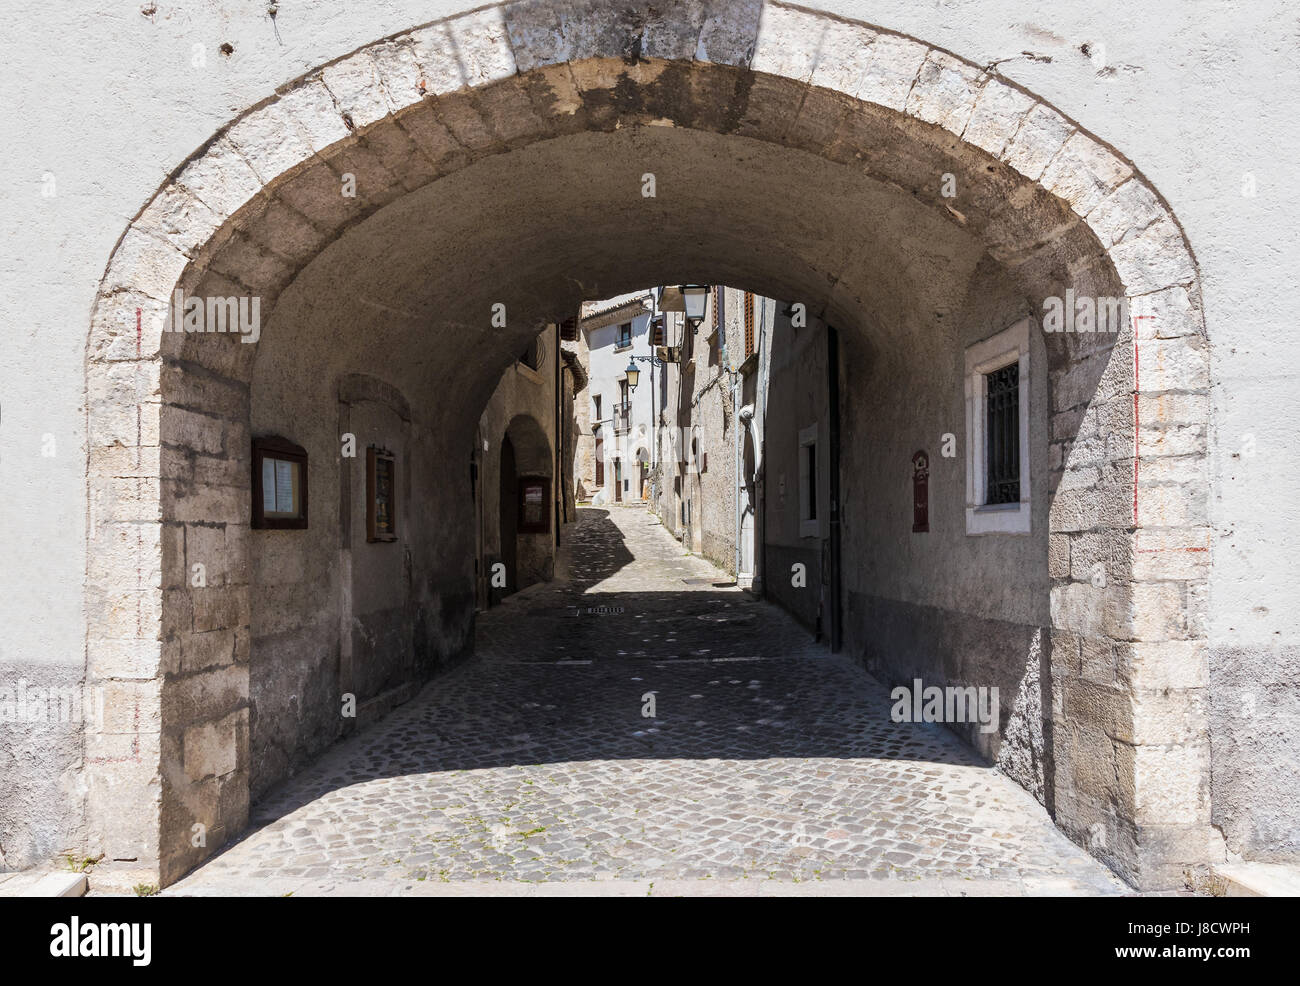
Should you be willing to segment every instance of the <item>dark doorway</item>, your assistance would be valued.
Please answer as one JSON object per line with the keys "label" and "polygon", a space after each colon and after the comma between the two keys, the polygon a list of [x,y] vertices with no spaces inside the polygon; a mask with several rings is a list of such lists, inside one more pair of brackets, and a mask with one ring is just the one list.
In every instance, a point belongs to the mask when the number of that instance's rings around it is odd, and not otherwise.
{"label": "dark doorway", "polygon": [[505,567],[506,586],[494,592],[496,599],[511,593],[517,588],[517,565],[518,481],[514,446],[507,435],[502,440],[500,470],[499,519],[500,545],[500,558]]}

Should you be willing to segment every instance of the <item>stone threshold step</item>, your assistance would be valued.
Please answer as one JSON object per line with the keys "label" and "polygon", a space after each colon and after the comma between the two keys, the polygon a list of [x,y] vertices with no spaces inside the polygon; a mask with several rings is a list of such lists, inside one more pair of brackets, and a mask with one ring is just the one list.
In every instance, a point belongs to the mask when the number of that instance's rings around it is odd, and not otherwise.
{"label": "stone threshold step", "polygon": [[1214,866],[1214,874],[1226,883],[1226,896],[1247,897],[1300,897],[1300,866],[1257,862],[1242,862]]}
{"label": "stone threshold step", "polygon": [[27,870],[0,875],[0,897],[80,897],[86,895],[88,884],[86,874],[67,871]]}

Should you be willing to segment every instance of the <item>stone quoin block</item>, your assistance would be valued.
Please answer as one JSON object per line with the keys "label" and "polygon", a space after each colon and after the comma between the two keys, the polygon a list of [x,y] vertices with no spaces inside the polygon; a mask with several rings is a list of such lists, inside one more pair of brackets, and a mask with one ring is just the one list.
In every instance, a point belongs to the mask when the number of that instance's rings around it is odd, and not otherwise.
{"label": "stone quoin block", "polygon": [[1136,534],[1132,578],[1146,581],[1169,580],[1198,580],[1207,578],[1211,562],[1210,531],[1205,526],[1174,529],[1143,529]]}
{"label": "stone quoin block", "polygon": [[1205,423],[1184,424],[1170,424],[1154,418],[1144,419],[1139,422],[1138,452],[1143,460],[1160,456],[1204,455],[1208,447]]}
{"label": "stone quoin block", "polygon": [[183,735],[183,760],[185,775],[193,782],[212,776],[220,777],[230,773],[238,767],[236,752],[236,730],[241,712],[233,712],[214,722],[204,723],[186,728]]}
{"label": "stone quoin block", "polygon": [[154,679],[162,669],[162,641],[156,638],[130,637],[114,639],[99,638],[89,643],[87,649],[87,666],[88,676],[94,679]]}
{"label": "stone quoin block", "polygon": [[1189,496],[1186,490],[1178,487],[1160,486],[1149,486],[1141,484],[1141,469],[1139,469],[1139,491],[1137,503],[1137,524],[1142,527],[1204,527],[1208,522],[1208,506],[1204,496]]}
{"label": "stone quoin block", "polygon": [[1173,745],[1142,745],[1134,748],[1135,820],[1140,824],[1188,824],[1208,821],[1209,809],[1208,761],[1209,745],[1205,741]]}
{"label": "stone quoin block", "polygon": [[1141,640],[1114,645],[1118,660],[1116,669],[1119,676],[1130,688],[1156,692],[1166,689],[1204,688],[1208,678],[1206,667],[1207,648],[1204,640]]}

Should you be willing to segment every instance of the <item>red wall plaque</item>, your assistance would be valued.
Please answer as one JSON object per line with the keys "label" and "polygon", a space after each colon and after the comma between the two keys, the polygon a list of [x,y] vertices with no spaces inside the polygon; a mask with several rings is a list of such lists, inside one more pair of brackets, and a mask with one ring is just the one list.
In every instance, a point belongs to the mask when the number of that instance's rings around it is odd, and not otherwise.
{"label": "red wall plaque", "polygon": [[912,532],[917,533],[929,531],[928,518],[928,454],[922,450],[916,452],[912,458],[913,472],[913,523]]}

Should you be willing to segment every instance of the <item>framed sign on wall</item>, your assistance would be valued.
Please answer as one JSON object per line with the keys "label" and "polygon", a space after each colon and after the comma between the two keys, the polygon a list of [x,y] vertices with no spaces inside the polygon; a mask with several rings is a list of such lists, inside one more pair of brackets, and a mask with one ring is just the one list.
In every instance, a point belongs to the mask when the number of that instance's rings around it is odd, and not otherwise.
{"label": "framed sign on wall", "polygon": [[396,521],[397,502],[396,497],[396,465],[394,453],[371,445],[367,450],[366,491],[367,514],[366,519],[367,542],[393,541],[397,540]]}
{"label": "framed sign on wall", "polygon": [[519,477],[519,513],[518,532],[523,533],[548,533],[550,528],[549,491],[549,477]]}
{"label": "framed sign on wall", "polygon": [[267,436],[253,439],[252,472],[252,491],[253,497],[251,526],[255,529],[305,529],[308,525],[308,457],[305,449],[278,436]]}

